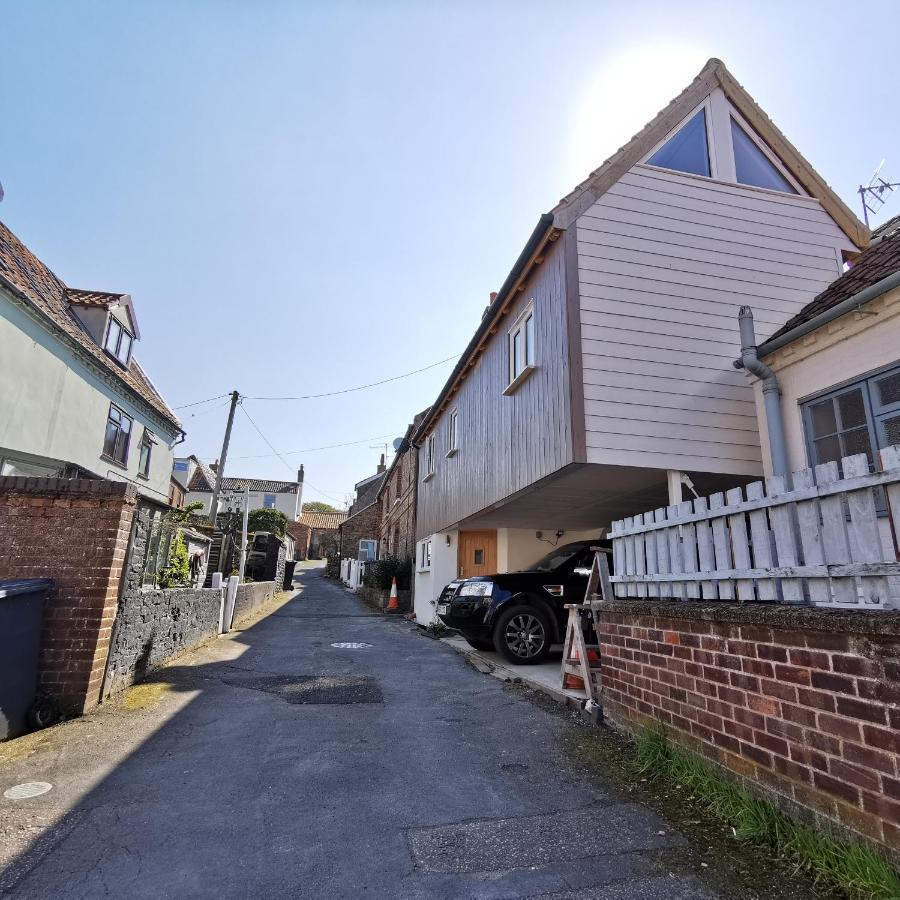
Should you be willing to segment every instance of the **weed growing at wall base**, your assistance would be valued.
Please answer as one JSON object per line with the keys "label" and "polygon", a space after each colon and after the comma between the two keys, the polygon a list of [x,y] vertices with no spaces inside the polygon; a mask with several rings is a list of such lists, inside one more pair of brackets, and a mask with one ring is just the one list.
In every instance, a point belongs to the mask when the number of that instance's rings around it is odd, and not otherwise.
{"label": "weed growing at wall base", "polygon": [[839,840],[827,834],[794,822],[771,805],[725,779],[697,755],[670,744],[663,728],[645,728],[636,737],[636,766],[641,775],[650,778],[671,780],[690,792],[693,800],[730,825],[737,840],[769,845],[798,867],[811,873],[815,879],[825,881],[842,889],[852,896],[874,900],[895,900],[900,897],[900,876],[889,862],[867,847]]}

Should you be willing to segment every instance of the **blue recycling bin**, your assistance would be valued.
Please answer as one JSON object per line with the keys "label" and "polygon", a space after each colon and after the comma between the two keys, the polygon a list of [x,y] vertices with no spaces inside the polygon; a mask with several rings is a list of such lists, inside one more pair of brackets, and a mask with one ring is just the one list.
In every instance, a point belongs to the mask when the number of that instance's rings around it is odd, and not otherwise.
{"label": "blue recycling bin", "polygon": [[28,731],[28,712],[35,700],[37,689],[40,637],[45,600],[53,583],[51,579],[0,580],[0,741]]}

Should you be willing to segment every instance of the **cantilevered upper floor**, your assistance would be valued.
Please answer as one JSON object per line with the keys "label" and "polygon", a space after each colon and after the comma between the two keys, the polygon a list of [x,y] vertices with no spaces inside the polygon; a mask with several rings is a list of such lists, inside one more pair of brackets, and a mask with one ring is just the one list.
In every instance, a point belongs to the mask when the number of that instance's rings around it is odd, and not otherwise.
{"label": "cantilevered upper floor", "polygon": [[417,532],[420,537],[457,526],[591,528],[633,511],[667,503],[667,471],[687,472],[706,491],[761,475],[761,453],[752,390],[731,363],[737,354],[737,313],[742,304],[751,306],[764,332],[779,328],[840,273],[846,261],[867,244],[870,234],[718,60],[710,60],[695,80],[636,136],[540,219],[508,278],[487,309],[470,343],[416,435],[420,477]]}

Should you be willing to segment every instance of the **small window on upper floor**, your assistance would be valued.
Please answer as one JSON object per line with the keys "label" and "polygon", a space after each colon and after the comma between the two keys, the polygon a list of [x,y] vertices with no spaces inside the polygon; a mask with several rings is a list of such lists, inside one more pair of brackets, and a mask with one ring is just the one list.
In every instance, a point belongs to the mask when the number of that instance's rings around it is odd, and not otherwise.
{"label": "small window on upper floor", "polygon": [[535,324],[535,315],[534,306],[532,301],[519,316],[511,328],[508,335],[509,347],[509,384],[503,393],[510,394],[515,390],[536,367]]}
{"label": "small window on upper floor", "polygon": [[106,338],[104,345],[106,351],[124,366],[128,366],[133,339],[132,335],[128,332],[114,316],[110,315]]}
{"label": "small window on upper floor", "polygon": [[138,475],[148,479],[149,476],[150,466],[152,451],[155,440],[149,431],[145,427],[140,446],[140,451],[138,467]]}
{"label": "small window on upper floor", "polygon": [[448,450],[446,455],[450,457],[454,456],[458,451],[458,410],[454,409],[448,416]]}
{"label": "small window on upper floor", "polygon": [[734,155],[736,179],[739,183],[788,193],[797,194],[796,190],[771,161],[748,133],[731,117],[731,130]]}
{"label": "small window on upper floor", "polygon": [[700,109],[688,122],[647,160],[648,164],[683,172],[709,177],[711,173],[708,146],[705,109]]}
{"label": "small window on upper floor", "polygon": [[426,466],[426,472],[422,481],[426,481],[433,477],[435,469],[435,436],[433,432],[427,437],[425,458]]}
{"label": "small window on upper floor", "polygon": [[263,503],[263,508],[268,509],[272,509],[276,508],[276,498],[275,494],[264,494]]}

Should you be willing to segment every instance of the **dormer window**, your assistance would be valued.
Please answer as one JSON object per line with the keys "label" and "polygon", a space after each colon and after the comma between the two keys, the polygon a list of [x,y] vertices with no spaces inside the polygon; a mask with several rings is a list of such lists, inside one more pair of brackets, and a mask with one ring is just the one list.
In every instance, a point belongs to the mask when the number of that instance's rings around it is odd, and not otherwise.
{"label": "dormer window", "polygon": [[127,331],[115,317],[111,315],[109,321],[104,347],[106,351],[124,366],[128,365],[133,340],[133,336]]}

